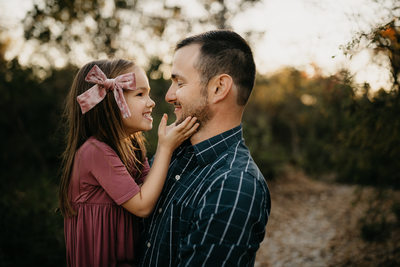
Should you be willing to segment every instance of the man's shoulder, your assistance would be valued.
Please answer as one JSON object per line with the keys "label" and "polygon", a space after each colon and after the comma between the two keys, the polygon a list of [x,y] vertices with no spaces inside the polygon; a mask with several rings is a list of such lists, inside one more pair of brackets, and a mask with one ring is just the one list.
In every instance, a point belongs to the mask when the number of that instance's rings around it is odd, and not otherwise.
{"label": "man's shoulder", "polygon": [[225,163],[228,165],[231,171],[232,175],[243,172],[243,175],[256,177],[262,175],[260,171],[252,157],[250,151],[244,143],[243,139],[242,141],[235,146],[233,146],[227,151],[227,155]]}
{"label": "man's shoulder", "polygon": [[258,202],[257,208],[264,207],[263,209],[267,209],[269,207],[270,197],[269,189],[266,181],[260,170],[258,168],[250,156],[249,159],[245,164],[240,163],[236,164],[227,158],[224,164],[229,166],[222,169],[218,169],[209,177],[207,177],[208,183],[207,191],[205,190],[199,203],[202,203],[203,198],[212,200],[219,199],[219,203],[227,207],[231,207],[235,198],[239,209],[240,208],[246,208],[252,207],[255,209],[254,201]]}
{"label": "man's shoulder", "polygon": [[217,185],[223,182],[226,185],[230,185],[234,187],[240,183],[244,186],[253,186],[254,183],[266,185],[265,179],[252,157],[248,148],[242,142],[237,145],[231,148],[227,151],[227,153],[221,156],[220,164],[217,165],[211,179],[218,179],[218,182],[214,181]]}

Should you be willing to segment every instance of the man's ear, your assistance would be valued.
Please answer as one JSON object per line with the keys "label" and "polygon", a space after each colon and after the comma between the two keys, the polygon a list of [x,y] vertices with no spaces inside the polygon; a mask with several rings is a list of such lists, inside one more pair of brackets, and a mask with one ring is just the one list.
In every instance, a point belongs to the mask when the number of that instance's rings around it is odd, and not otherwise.
{"label": "man's ear", "polygon": [[227,74],[221,74],[214,78],[211,84],[210,83],[211,88],[210,89],[211,95],[211,99],[210,99],[212,103],[217,103],[225,99],[229,93],[232,89],[233,85],[233,80],[231,76]]}

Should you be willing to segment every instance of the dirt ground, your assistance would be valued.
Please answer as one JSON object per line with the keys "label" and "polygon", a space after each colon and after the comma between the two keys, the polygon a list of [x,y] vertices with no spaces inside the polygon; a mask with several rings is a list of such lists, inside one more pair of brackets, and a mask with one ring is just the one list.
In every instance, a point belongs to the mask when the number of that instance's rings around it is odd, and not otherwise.
{"label": "dirt ground", "polygon": [[[319,182],[308,178],[300,172],[289,171],[287,175],[275,182],[269,182],[272,200],[271,215],[267,227],[267,233],[257,253],[255,266],[259,267],[298,266],[400,266],[400,223],[392,211],[393,201],[400,201],[400,191],[384,191],[385,197],[379,202],[371,201],[378,190],[371,188],[362,188],[355,186],[335,184],[327,182]],[[365,241],[361,236],[362,217],[370,213],[369,220],[377,214],[367,208],[376,206],[379,214],[385,214],[386,222],[383,226],[379,224],[372,224],[372,226],[381,227],[370,241]]]}

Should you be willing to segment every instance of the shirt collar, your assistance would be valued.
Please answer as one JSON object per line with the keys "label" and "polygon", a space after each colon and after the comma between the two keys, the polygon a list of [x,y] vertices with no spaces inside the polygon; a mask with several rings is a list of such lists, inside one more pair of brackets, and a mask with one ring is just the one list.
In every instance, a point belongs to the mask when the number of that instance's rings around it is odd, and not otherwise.
{"label": "shirt collar", "polygon": [[204,141],[193,146],[194,152],[196,156],[199,165],[202,166],[212,162],[225,151],[233,144],[243,139],[242,128],[241,123],[240,125],[227,131],[213,137]]}

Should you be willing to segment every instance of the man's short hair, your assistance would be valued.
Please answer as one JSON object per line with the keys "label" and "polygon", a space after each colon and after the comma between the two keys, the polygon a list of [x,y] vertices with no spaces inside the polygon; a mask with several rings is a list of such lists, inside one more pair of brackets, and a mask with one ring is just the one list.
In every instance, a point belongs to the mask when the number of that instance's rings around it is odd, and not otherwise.
{"label": "man's short hair", "polygon": [[227,30],[217,30],[215,31],[210,31],[197,35],[186,38],[177,44],[176,50],[192,44],[199,44],[201,47],[201,53],[194,67],[200,72],[201,82],[205,87],[213,77],[220,74],[227,74],[231,76],[238,90],[237,105],[245,105],[251,93],[255,79],[255,65],[251,49],[245,40],[235,32]]}

